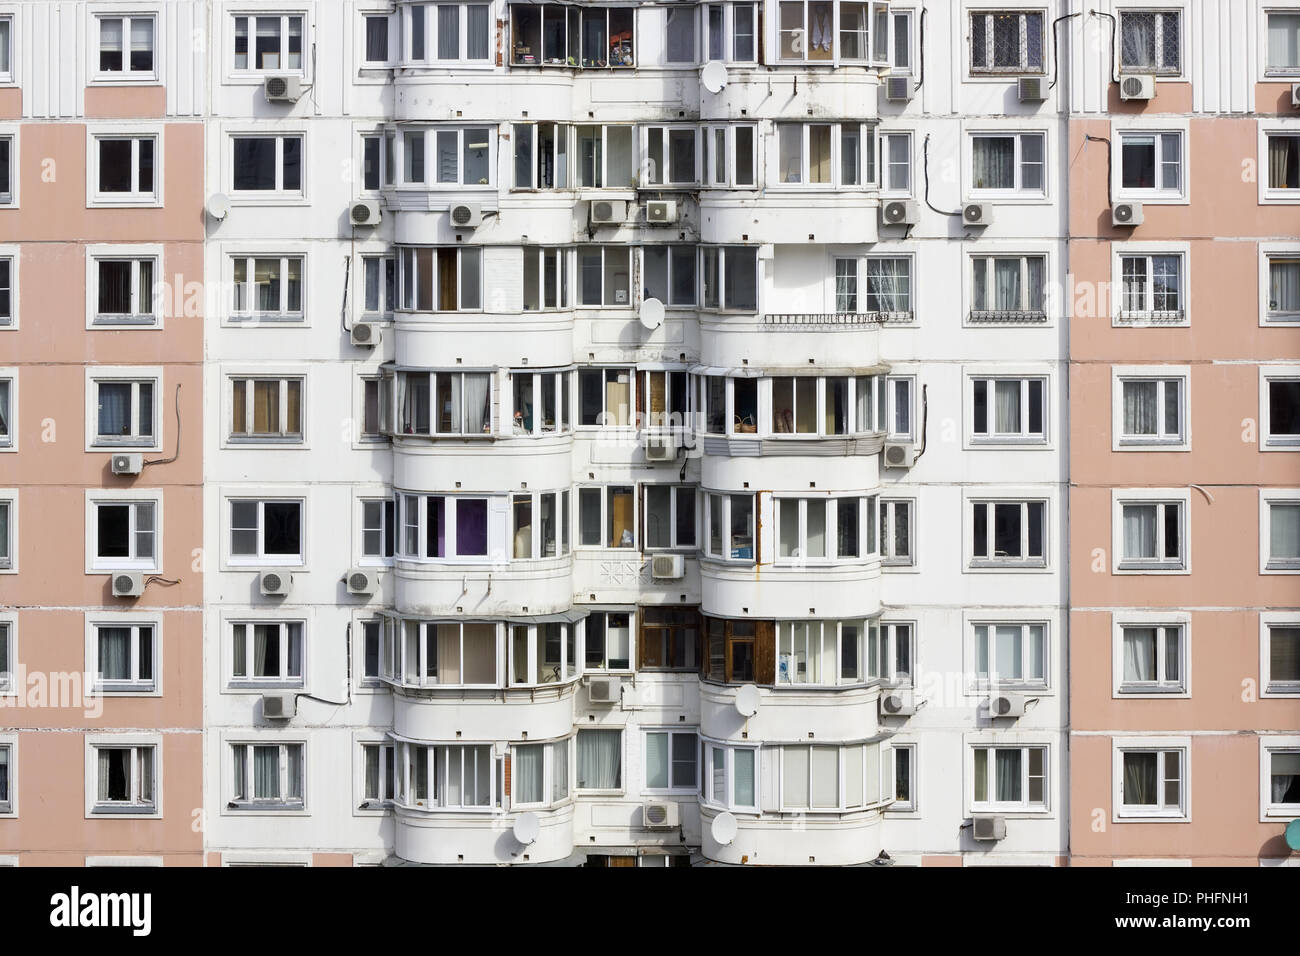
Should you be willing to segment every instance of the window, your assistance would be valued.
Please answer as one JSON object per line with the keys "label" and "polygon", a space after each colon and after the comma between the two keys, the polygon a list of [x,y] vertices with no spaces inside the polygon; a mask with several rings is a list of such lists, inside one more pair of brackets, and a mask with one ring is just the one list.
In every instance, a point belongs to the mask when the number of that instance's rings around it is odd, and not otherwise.
{"label": "window", "polygon": [[754,563],[756,559],[754,532],[754,496],[750,494],[730,494],[708,493],[705,497],[707,505],[705,555],[721,560]]}
{"label": "window", "polygon": [[[465,128],[437,127],[425,130],[406,131],[403,140],[404,163],[403,183],[408,184],[422,184],[432,187],[481,186],[491,183],[493,162],[492,155],[493,130],[485,127]],[[427,154],[433,157],[433,168],[426,168],[424,158]]]}
{"label": "window", "polygon": [[[98,18],[99,30],[99,60],[98,67],[100,74],[119,75],[124,78],[152,78],[155,72],[154,61],[154,44],[155,24],[153,16],[135,16],[131,17],[102,17]],[[7,46],[7,37],[0,36],[0,47]],[[0,63],[0,73],[7,72]]]}
{"label": "window", "polygon": [[[570,160],[571,127],[565,124],[538,123],[534,124],[514,124],[512,136],[514,143],[514,188],[519,189],[567,189],[572,187]],[[520,6],[512,6],[512,12],[518,11]],[[599,163],[593,155],[592,163]]]}
{"label": "window", "polygon": [[622,126],[581,125],[576,127],[577,186],[588,188],[624,189],[637,185],[633,144],[633,126]]}
{"label": "window", "polygon": [[383,187],[393,186],[395,181],[397,166],[395,155],[396,134],[392,131],[372,134],[363,134],[361,138],[362,148],[361,160],[362,178],[362,189],[371,192],[377,192]]}
{"label": "window", "polygon": [[232,320],[303,321],[305,317],[303,297],[305,262],[303,256],[240,256],[232,257],[233,285]]}
{"label": "window", "polygon": [[363,808],[375,809],[367,804],[387,804],[394,800],[395,792],[395,748],[393,744],[373,743],[363,743],[361,747],[362,755],[362,794]]}
{"label": "window", "polygon": [[567,536],[560,536],[560,527],[566,523],[568,501],[567,492],[515,493],[511,499],[513,542],[512,557],[517,560],[552,558],[568,552]]}
{"label": "window", "polygon": [[702,792],[703,803],[726,808],[757,811],[756,785],[757,749],[752,747],[733,747],[706,741],[704,748],[704,765]]}
{"label": "window", "polygon": [[1300,189],[1300,134],[1267,133],[1266,137],[1268,174],[1267,188],[1270,193],[1280,193],[1284,191],[1289,198],[1296,198]]}
{"label": "window", "polygon": [[[1266,308],[1265,318],[1266,322],[1289,323],[1300,322],[1300,254],[1267,254],[1265,258],[1267,270],[1265,294]],[[4,322],[3,300],[4,266],[0,261],[0,325]]]}
{"label": "window", "polygon": [[[1267,11],[1267,32],[1266,75],[1290,76],[1300,73],[1300,10]],[[0,50],[3,50],[3,37],[0,33]],[[0,73],[5,72],[0,64]]]}
{"label": "window", "polygon": [[[400,493],[396,497],[396,522],[401,531],[398,541],[398,555],[408,558],[478,560],[489,558],[489,499],[485,497],[438,495],[416,495]],[[503,533],[505,528],[500,528],[497,534]]]}
{"label": "window", "polygon": [[91,318],[92,325],[157,325],[159,316],[158,303],[155,296],[155,276],[158,261],[156,257],[108,257],[92,256],[91,265],[95,291],[94,306]]}
{"label": "window", "polygon": [[534,311],[568,309],[572,306],[569,277],[569,249],[542,249],[524,248],[523,253],[523,311]]}
{"label": "window", "polygon": [[112,570],[125,569],[158,570],[160,563],[158,540],[159,530],[158,513],[161,509],[159,502],[148,500],[110,500],[90,502],[92,522],[90,531],[93,557],[87,570]]}
{"label": "window", "polygon": [[1152,254],[1148,255],[1120,255],[1120,273],[1121,277],[1119,319],[1123,321],[1145,320],[1181,323],[1185,314],[1185,298],[1183,292],[1183,256],[1179,254]]}
{"label": "window", "polygon": [[12,56],[12,30],[13,20],[11,16],[0,17],[0,81],[11,82],[13,77]]}
{"label": "window", "polygon": [[1270,374],[1262,378],[1262,389],[1265,393],[1262,430],[1265,448],[1288,448],[1300,446],[1300,377],[1276,377]]}
{"label": "window", "polygon": [[13,204],[16,190],[14,178],[12,172],[14,165],[13,155],[15,151],[13,146],[14,136],[0,136],[0,205],[8,205]]}
{"label": "window", "polygon": [[1140,377],[1122,373],[1116,377],[1117,447],[1186,446],[1186,377]]}
{"label": "window", "polygon": [[757,61],[757,27],[760,22],[756,3],[743,2],[712,3],[705,7],[707,34],[707,51],[705,59],[737,63],[753,63]]}
{"label": "window", "polygon": [[803,184],[836,188],[860,187],[875,180],[873,135],[874,127],[868,124],[846,123],[823,124],[801,123],[777,123],[779,171],[777,181],[780,185]]}
{"label": "window", "polygon": [[[15,501],[10,496],[0,500],[0,570],[13,570],[16,550],[16,534],[17,512]],[[7,657],[0,655],[0,672],[8,674]],[[7,640],[8,635],[7,626],[0,624],[0,628],[5,629],[2,636]],[[0,650],[7,650],[7,644],[0,641]],[[4,682],[0,680],[0,690],[5,689]]]}
{"label": "window", "polygon": [[1116,570],[1138,572],[1161,571],[1184,571],[1187,567],[1185,520],[1186,501],[1141,500],[1143,501],[1120,501],[1119,558]]}
{"label": "window", "polygon": [[231,527],[230,558],[232,563],[253,564],[258,563],[301,564],[305,553],[302,544],[302,522],[303,502],[291,500],[271,500],[231,499],[230,504]]}
{"label": "window", "polygon": [[912,34],[913,14],[911,10],[895,11],[891,16],[892,37],[890,66],[895,74],[910,75],[912,71]]}
{"label": "window", "polygon": [[11,256],[0,256],[0,327],[13,325],[16,306],[16,298],[14,285],[15,273],[15,259]]}
{"label": "window", "polygon": [[569,797],[569,761],[570,739],[565,739],[548,743],[514,745],[511,766],[511,779],[514,789],[511,806],[538,805],[548,805],[563,801]]}
{"label": "window", "polygon": [[694,64],[696,60],[696,11],[693,7],[669,7],[666,11],[666,25],[665,62],[672,64]]}
{"label": "window", "polygon": [[[760,645],[766,649],[769,660],[774,656],[775,626],[773,621],[727,620],[716,618],[704,618],[707,643],[706,677],[713,680],[734,683],[754,682],[758,677],[756,662],[756,647]],[[764,684],[775,682],[775,675],[770,668],[760,676]]]}
{"label": "window", "polygon": [[1041,133],[1021,133],[1012,135],[981,134],[972,136],[972,194],[991,193],[1018,193],[1042,196],[1045,192],[1044,168],[1045,164],[1045,135]]}
{"label": "window", "polygon": [[1300,623],[1263,621],[1261,634],[1263,646],[1262,660],[1263,680],[1266,694],[1272,695],[1287,696],[1300,694]]}
{"label": "window", "polygon": [[304,682],[304,623],[297,621],[284,622],[237,622],[232,625],[232,655],[231,686],[262,687],[302,687]]}
{"label": "window", "polygon": [[1046,501],[972,501],[972,521],[973,547],[970,568],[1005,567],[1046,567]]}
{"label": "window", "polygon": [[150,694],[156,690],[156,662],[158,647],[155,624],[122,623],[100,623],[92,625],[93,671],[96,675],[95,688],[97,693]]}
{"label": "window", "polygon": [[970,68],[972,74],[1019,74],[1044,72],[1044,20],[1042,12],[1030,11],[980,11],[970,13]]}
{"label": "window", "polygon": [[392,558],[394,551],[394,541],[396,529],[394,517],[395,503],[393,499],[366,499],[361,502],[362,510],[362,557],[374,561],[385,561]]}
{"label": "window", "polygon": [[276,378],[233,377],[231,381],[231,415],[230,438],[234,440],[249,440],[301,442],[303,438],[302,405],[304,381],[301,377]]}
{"label": "window", "polygon": [[887,408],[884,408],[887,434],[891,438],[906,439],[910,440],[912,436],[914,379],[910,377],[890,377],[885,380]]}
{"label": "window", "polygon": [[548,622],[537,625],[511,625],[509,631],[509,677],[511,686],[547,684],[571,680],[578,675],[577,625],[558,622]]}
{"label": "window", "polygon": [[781,776],[781,811],[801,810],[814,811],[848,811],[879,803],[882,797],[879,744],[853,744],[846,746],[822,745],[780,746]]}
{"label": "window", "polygon": [[780,498],[774,498],[777,529],[777,563],[798,566],[836,561],[855,560],[863,556],[862,542],[874,538],[872,522],[873,498],[844,497],[828,498]]}
{"label": "window", "polygon": [[1187,815],[1188,747],[1134,746],[1116,748],[1116,775],[1119,792],[1117,817],[1183,817]]}
{"label": "window", "polygon": [[632,303],[630,278],[631,272],[632,248],[628,246],[585,246],[580,248],[578,254],[579,304],[585,306],[630,307]]}
{"label": "window", "polygon": [[904,744],[894,743],[891,748],[893,753],[894,769],[893,779],[894,787],[893,795],[894,801],[888,809],[895,811],[913,812],[919,809],[916,790],[918,769],[917,764],[917,746],[913,744]]}
{"label": "window", "polygon": [[624,671],[631,669],[631,614],[627,612],[609,612],[597,611],[589,615],[585,621],[584,671],[604,670]]}
{"label": "window", "polygon": [[697,607],[650,607],[646,606],[640,610],[641,629],[639,639],[640,652],[639,669],[659,668],[698,671],[700,664],[700,620]]}
{"label": "window", "polygon": [[232,176],[233,190],[251,197],[260,195],[275,198],[304,195],[303,164],[304,135],[237,135],[232,137]]}
{"label": "window", "polygon": [[911,684],[915,670],[915,626],[911,623],[883,623],[878,626],[868,621],[868,654],[867,658],[868,678],[879,678],[890,683]]}
{"label": "window", "polygon": [[879,549],[882,565],[891,566],[911,566],[915,564],[915,557],[913,552],[915,500],[891,500],[881,499],[879,503],[880,510],[879,531]]}
{"label": "window", "polygon": [[972,393],[972,432],[976,442],[993,443],[1042,443],[1046,441],[1046,403],[1047,379],[1042,377],[1018,378],[996,378],[974,377],[970,379]]}
{"label": "window", "polygon": [[577,776],[576,790],[622,790],[621,758],[622,753],[622,730],[577,730],[576,741],[577,756],[576,763]]}
{"label": "window", "polygon": [[985,686],[1003,686],[1024,684],[1044,686],[1048,685],[1047,670],[1047,625],[1043,623],[1011,623],[977,623],[973,625],[974,647],[974,677],[977,684]]}
{"label": "window", "polygon": [[421,745],[404,743],[399,745],[398,804],[424,809],[469,810],[488,810],[501,807],[503,784],[503,760],[493,757],[491,745]]}
{"label": "window", "polygon": [[891,257],[869,256],[866,260],[866,312],[910,320],[914,314],[912,291],[912,260],[911,256]]}
{"label": "window", "polygon": [[[14,784],[15,750],[15,744],[10,741],[6,741],[0,745],[0,814],[9,814],[14,812],[14,806],[16,791]],[[4,50],[5,37],[0,34],[0,50]],[[5,22],[0,22],[2,28]]]}
{"label": "window", "polygon": [[901,195],[910,195],[912,187],[911,178],[911,133],[883,132],[879,134],[880,163],[882,174],[881,188],[883,192]]}
{"label": "window", "polygon": [[[407,686],[468,686],[491,687],[499,686],[498,665],[498,625],[491,622],[442,622],[403,620],[401,624],[401,639],[398,650],[398,671],[401,683]],[[559,680],[559,661],[557,656],[554,680]]]}
{"label": "window", "polygon": [[703,308],[711,310],[726,310],[756,312],[758,307],[757,249],[752,247],[716,247],[710,246],[701,248],[701,263],[703,298]]}
{"label": "window", "polygon": [[867,62],[886,66],[888,58],[888,11],[885,3],[851,2],[847,0],[781,0],[778,4],[778,58],[783,61],[802,61],[812,63]]}
{"label": "window", "polygon": [[361,677],[363,686],[377,686],[383,676],[391,676],[393,672],[392,668],[382,666],[388,663],[385,653],[385,640],[384,629],[386,621],[391,624],[391,619],[377,618],[360,622],[361,632],[362,660]]}
{"label": "window", "polygon": [[753,188],[755,184],[756,128],[751,125],[731,125],[727,126],[707,126],[703,132],[703,155],[704,185],[717,187]]}
{"label": "window", "polygon": [[482,309],[482,250],[478,248],[420,247],[403,247],[399,254],[400,309],[419,311],[475,311]]}
{"label": "window", "polygon": [[638,426],[645,429],[682,429],[688,427],[690,420],[688,373],[684,370],[657,369],[638,372]]}
{"label": "window", "polygon": [[879,677],[879,633],[875,625],[859,620],[844,621],[778,621],[776,625],[776,668],[775,681],[777,686],[814,685],[829,686],[861,683]]}
{"label": "window", "polygon": [[94,799],[91,811],[98,814],[124,813],[151,814],[157,812],[156,793],[157,789],[156,764],[157,747],[153,745],[129,746],[113,746],[92,744],[90,748],[94,767]]}
{"label": "window", "polygon": [[645,735],[645,776],[644,791],[696,791],[698,786],[698,762],[700,749],[696,732],[647,731]]}
{"label": "window", "polygon": [[390,413],[393,406],[393,377],[386,375],[362,378],[362,394],[361,439],[370,441],[387,439],[391,428]]}
{"label": "window", "polygon": [[1292,492],[1261,491],[1261,537],[1267,542],[1260,571],[1300,571],[1300,493]]}
{"label": "window", "polygon": [[586,368],[578,370],[578,386],[580,413],[579,424],[585,426],[632,426],[632,386],[634,371],[629,368],[607,368],[597,369]]}
{"label": "window", "polygon": [[399,372],[396,378],[397,424],[401,433],[440,436],[482,436],[492,434],[492,374],[485,372]]}
{"label": "window", "polygon": [[695,486],[676,486],[644,484],[645,530],[646,539],[643,544],[643,550],[694,550],[698,547],[697,534],[697,490]]}
{"label": "window", "polygon": [[466,62],[486,62],[489,58],[489,6],[485,4],[426,3],[410,5],[408,23],[410,42],[410,59],[435,64]]}
{"label": "window", "polygon": [[578,545],[582,547],[615,548],[635,549],[635,497],[633,486],[610,486],[596,487],[588,486],[578,488]]}
{"label": "window", "polygon": [[511,394],[513,399],[512,431],[514,435],[544,436],[567,432],[571,430],[569,388],[570,377],[567,371],[544,371],[514,370],[510,373]]}
{"label": "window", "polygon": [[971,314],[971,322],[1026,321],[1046,321],[1046,257],[1041,255],[971,256]]}
{"label": "window", "polygon": [[150,448],[156,446],[155,422],[156,418],[155,395],[156,379],[141,380],[92,380],[96,412],[96,422],[92,445],[103,445]]}
{"label": "window", "polygon": [[1265,815],[1294,817],[1300,814],[1300,750],[1293,737],[1287,747],[1269,746],[1271,740],[1265,736],[1262,741],[1261,755],[1266,786]]}
{"label": "window", "polygon": [[232,796],[233,809],[277,809],[302,810],[305,805],[305,743],[237,743],[231,745],[233,791]]}
{"label": "window", "polygon": [[685,245],[647,245],[642,247],[644,295],[645,299],[655,298],[669,307],[693,307],[697,301],[697,258],[696,247]]}
{"label": "window", "polygon": [[512,66],[545,66],[594,69],[599,68],[629,68],[635,66],[635,17],[632,9],[598,7],[579,9],[564,4],[511,4]]}
{"label": "window", "polygon": [[364,28],[364,41],[363,62],[367,65],[387,65],[390,60],[390,18],[388,14],[369,14],[363,16]]}
{"label": "window", "polygon": [[696,407],[703,415],[703,431],[714,434],[746,435],[757,437],[759,412],[758,403],[758,381],[752,378],[732,378],[715,375],[702,375],[697,377],[699,388]]}
{"label": "window", "polygon": [[1149,11],[1135,10],[1120,10],[1119,15],[1120,47],[1119,52],[1120,68],[1122,72],[1176,75],[1181,74],[1181,12],[1176,10]]}
{"label": "window", "polygon": [[1182,694],[1187,690],[1187,626],[1180,623],[1162,623],[1154,621],[1118,624],[1117,670],[1116,689],[1119,696],[1138,695]]}
{"label": "window", "polygon": [[282,15],[250,16],[242,15],[234,17],[234,60],[233,69],[237,72],[303,72],[304,16]]}
{"label": "window", "polygon": [[972,747],[972,809],[1031,810],[1047,810],[1047,748],[1043,746],[1011,747]]}
{"label": "window", "polygon": [[1183,190],[1183,134],[1179,132],[1121,132],[1119,136],[1120,170],[1120,188],[1123,194],[1152,199],[1181,197]]}
{"label": "window", "polygon": [[157,198],[155,165],[157,138],[152,136],[114,137],[95,136],[94,141],[96,169],[94,201],[98,203],[127,203],[152,202]]}
{"label": "window", "polygon": [[12,377],[0,378],[0,449],[13,449],[16,424],[15,411],[16,403],[15,394],[16,388]]}
{"label": "window", "polygon": [[362,257],[362,314],[369,318],[390,318],[397,305],[397,261],[394,255],[375,256],[367,255]]}

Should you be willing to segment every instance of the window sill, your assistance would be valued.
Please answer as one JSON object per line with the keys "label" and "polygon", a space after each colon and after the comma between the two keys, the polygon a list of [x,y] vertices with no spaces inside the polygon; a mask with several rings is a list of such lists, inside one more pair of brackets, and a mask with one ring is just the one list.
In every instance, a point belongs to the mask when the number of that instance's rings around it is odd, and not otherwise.
{"label": "window sill", "polygon": [[1045,436],[989,436],[973,435],[970,440],[971,447],[980,448],[988,447],[993,448],[1048,448],[1049,444]]}
{"label": "window sill", "polygon": [[224,689],[228,692],[257,694],[267,692],[292,691],[305,691],[305,686],[303,682],[282,682],[268,680],[264,682],[256,680],[230,680]]}
{"label": "window sill", "polygon": [[1291,312],[1283,313],[1276,313],[1270,312],[1265,315],[1261,324],[1265,326],[1291,326],[1300,325],[1300,313]]}
{"label": "window sill", "polygon": [[1191,200],[1184,194],[1132,191],[1120,191],[1115,195],[1113,203],[1130,202],[1136,202],[1145,205],[1189,205]]}
{"label": "window sill", "polygon": [[977,679],[971,684],[970,693],[977,696],[982,696],[993,693],[1003,692],[1045,696],[1053,694],[1046,680],[1006,680],[992,681],[985,679]]}
{"label": "window sill", "polygon": [[1131,326],[1185,326],[1190,325],[1189,316],[1182,310],[1172,310],[1170,311],[1133,312],[1121,311],[1115,314],[1112,325],[1116,327]]}
{"label": "window sill", "polygon": [[1262,450],[1283,451],[1293,451],[1300,450],[1300,436],[1287,436],[1283,437],[1271,436],[1265,436],[1264,438]]}
{"label": "window sill", "polygon": [[91,329],[108,328],[155,328],[159,326],[157,316],[150,314],[129,315],[125,314],[97,314],[92,317],[90,324]]}
{"label": "window sill", "polygon": [[98,74],[87,79],[87,86],[95,88],[112,87],[138,87],[163,86],[156,73],[136,76],[124,73],[111,72]]}
{"label": "window sill", "polygon": [[1037,559],[1025,561],[1002,561],[976,558],[972,559],[966,570],[971,571],[1000,571],[1004,572],[1025,571],[1043,571],[1050,570],[1045,559]]}
{"label": "window sill", "polygon": [[256,814],[280,815],[284,814],[306,815],[305,805],[301,802],[273,803],[263,803],[231,801],[226,804],[225,810],[229,812],[236,812],[249,815]]}
{"label": "window sill", "polygon": [[164,204],[158,196],[130,196],[118,197],[106,195],[93,195],[88,198],[86,208],[91,209],[153,208],[163,208]]}
{"label": "window sill", "polygon": [[248,325],[253,324],[280,325],[305,324],[305,313],[301,312],[293,313],[233,313],[227,316],[227,323],[233,325]]}
{"label": "window sill", "polygon": [[1264,695],[1270,697],[1300,697],[1300,682],[1271,682],[1266,685]]}
{"label": "window sill", "polygon": [[160,451],[158,443],[151,441],[142,441],[134,439],[110,438],[97,435],[91,442],[87,450],[91,451],[108,450],[115,451],[124,449],[142,451]]}
{"label": "window sill", "polygon": [[967,315],[967,324],[972,325],[1046,325],[1049,320],[1046,312],[1042,311],[1008,310],[971,310]]}
{"label": "window sill", "polygon": [[1136,452],[1169,452],[1190,451],[1190,446],[1183,438],[1165,439],[1150,437],[1126,437],[1119,438],[1113,450],[1117,452],[1131,451]]}
{"label": "window sill", "polygon": [[1270,560],[1261,568],[1261,573],[1268,574],[1295,574],[1300,573],[1300,562],[1293,560]]}
{"label": "window sill", "polygon": [[107,574],[111,575],[123,572],[139,572],[148,575],[161,573],[161,568],[154,565],[145,566],[137,563],[124,562],[116,564],[108,565],[94,564],[84,572],[89,575]]}
{"label": "window sill", "polygon": [[1296,189],[1278,190],[1266,190],[1261,199],[1261,205],[1290,205],[1300,203],[1300,188]]}
{"label": "window sill", "polygon": [[1175,686],[1133,683],[1131,684],[1122,684],[1115,692],[1115,699],[1125,699],[1129,698],[1138,699],[1184,698],[1191,696],[1188,690],[1184,685]]}
{"label": "window sill", "polygon": [[981,805],[971,804],[970,813],[982,815],[987,814],[1000,816],[1012,819],[1035,819],[1050,818],[1054,815],[1048,807],[1029,807],[1021,805],[1007,806],[993,804],[987,805]]}
{"label": "window sill", "polygon": [[272,446],[278,447],[289,446],[301,446],[305,443],[301,434],[292,436],[229,436],[226,440],[226,445],[247,447]]}
{"label": "window sill", "polygon": [[136,818],[158,818],[162,815],[155,805],[118,805],[95,803],[86,816],[91,817]]}
{"label": "window sill", "polygon": [[93,687],[89,693],[90,696],[109,697],[156,697],[161,696],[161,692],[153,682],[146,684],[142,683],[134,685],[123,683],[112,685],[100,685]]}
{"label": "window sill", "polygon": [[1175,565],[1143,564],[1121,561],[1115,568],[1114,574],[1190,574],[1189,568],[1181,564]]}
{"label": "window sill", "polygon": [[301,193],[279,193],[272,191],[260,191],[238,190],[232,188],[230,193],[232,206],[238,207],[243,206],[249,207],[264,206],[308,206],[311,202]]}
{"label": "window sill", "polygon": [[1113,815],[1113,822],[1120,823],[1190,823],[1190,817],[1181,811],[1145,811],[1138,809],[1122,808]]}

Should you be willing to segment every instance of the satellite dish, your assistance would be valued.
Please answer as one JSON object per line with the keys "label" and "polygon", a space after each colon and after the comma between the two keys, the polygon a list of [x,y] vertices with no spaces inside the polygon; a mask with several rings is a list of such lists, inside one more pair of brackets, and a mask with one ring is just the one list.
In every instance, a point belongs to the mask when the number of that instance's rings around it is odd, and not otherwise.
{"label": "satellite dish", "polygon": [[533,844],[538,838],[540,827],[539,819],[536,813],[530,812],[523,812],[515,821],[513,825],[513,833],[517,841],[525,846]]}
{"label": "satellite dish", "polygon": [[1300,850],[1300,819],[1295,819],[1288,824],[1285,830],[1285,838],[1288,846],[1293,850]]}
{"label": "satellite dish", "polygon": [[751,717],[758,712],[760,701],[758,687],[749,683],[740,687],[737,692],[734,705],[739,713],[745,717]]}
{"label": "satellite dish", "polygon": [[729,812],[724,811],[718,814],[714,819],[711,826],[711,834],[716,843],[721,846],[729,846],[734,840],[738,831],[737,818]]}
{"label": "satellite dish", "polygon": [[701,73],[701,82],[707,91],[714,94],[718,93],[727,85],[728,75],[725,65],[720,61],[709,61],[703,67]]}
{"label": "satellite dish", "polygon": [[647,329],[654,330],[661,326],[664,320],[665,310],[663,302],[655,298],[647,298],[642,302],[639,315],[640,322]]}
{"label": "satellite dish", "polygon": [[209,200],[207,206],[207,210],[210,216],[217,220],[224,220],[229,212],[230,206],[230,200],[225,194],[218,193],[212,195]]}

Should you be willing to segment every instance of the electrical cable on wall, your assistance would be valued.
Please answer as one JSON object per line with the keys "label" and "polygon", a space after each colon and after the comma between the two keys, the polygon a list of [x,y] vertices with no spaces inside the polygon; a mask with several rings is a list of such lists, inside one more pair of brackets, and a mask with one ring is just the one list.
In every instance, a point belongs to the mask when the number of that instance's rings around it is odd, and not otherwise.
{"label": "electrical cable on wall", "polygon": [[928,165],[928,147],[931,135],[927,133],[923,145],[923,168],[925,188],[924,193],[924,200],[927,206],[933,211],[941,215],[953,217],[960,217],[963,215],[961,211],[954,212],[946,211],[939,209],[932,204],[929,197],[930,189],[930,179]]}
{"label": "electrical cable on wall", "polygon": [[1054,88],[1057,84],[1059,77],[1058,42],[1057,26],[1062,22],[1082,15],[1079,13],[1073,13],[1059,17],[1052,22],[1052,43],[1053,77],[1049,89]]}
{"label": "electrical cable on wall", "polygon": [[141,463],[145,465],[164,464],[169,464],[174,462],[178,459],[181,442],[181,427],[182,425],[179,400],[181,388],[181,383],[177,383],[175,391],[176,443],[175,452],[171,457],[162,459],[146,459]]}

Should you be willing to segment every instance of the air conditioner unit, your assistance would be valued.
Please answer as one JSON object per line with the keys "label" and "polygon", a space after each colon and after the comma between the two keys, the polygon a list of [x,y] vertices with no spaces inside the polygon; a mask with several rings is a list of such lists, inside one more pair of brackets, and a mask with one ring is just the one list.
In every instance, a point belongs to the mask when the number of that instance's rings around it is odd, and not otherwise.
{"label": "air conditioner unit", "polygon": [[971,226],[986,226],[990,224],[993,218],[993,205],[988,203],[969,203],[963,206],[962,215],[965,224]]}
{"label": "air conditioner unit", "polygon": [[350,330],[350,337],[352,345],[372,347],[378,345],[382,338],[381,328],[374,324],[363,322],[356,322]]}
{"label": "air conditioner unit", "polygon": [[259,583],[261,594],[265,596],[281,596],[286,595],[290,592],[292,585],[292,573],[285,571],[274,570],[260,572]]}
{"label": "air conditioner unit", "polygon": [[293,103],[299,100],[302,94],[302,85],[300,77],[286,76],[273,76],[265,78],[264,87],[265,98],[269,102],[284,102]]}
{"label": "air conditioner unit", "polygon": [[972,820],[973,839],[980,841],[999,841],[1006,838],[1006,818],[1002,816],[988,815],[973,815]]}
{"label": "air conditioner unit", "polygon": [[915,714],[916,706],[912,689],[896,689],[882,693],[879,704],[881,716],[909,716]]}
{"label": "air conditioner unit", "polygon": [[653,801],[644,803],[642,809],[643,828],[649,830],[665,830],[677,828],[680,824],[679,809],[678,804],[671,802],[659,802]]}
{"label": "air conditioner unit", "polygon": [[1018,98],[1021,103],[1033,103],[1045,101],[1047,97],[1042,76],[1036,76],[1018,78]]}
{"label": "air conditioner unit", "polygon": [[357,200],[350,208],[350,221],[353,226],[375,226],[382,220],[382,207],[377,200]]}
{"label": "air conditioner unit", "polygon": [[646,437],[645,450],[645,457],[648,462],[666,462],[674,460],[676,456],[676,443],[670,435],[652,435]]}
{"label": "air conditioner unit", "polygon": [[896,200],[883,203],[880,209],[881,225],[916,225],[919,221],[919,203],[909,200]]}
{"label": "air conditioner unit", "polygon": [[646,203],[646,219],[647,223],[657,224],[661,223],[665,224],[678,222],[678,210],[676,201],[651,201]]}
{"label": "air conditioner unit", "polygon": [[457,203],[449,207],[449,216],[452,226],[459,228],[473,228],[482,224],[482,209],[480,205],[475,203]]}
{"label": "air conditioner unit", "polygon": [[113,597],[138,597],[142,595],[144,588],[144,577],[141,573],[127,572],[117,572],[112,575],[111,584]]}
{"label": "air conditioner unit", "polygon": [[372,595],[378,590],[378,576],[375,571],[367,569],[352,569],[347,572],[346,582],[348,593],[356,595]]}
{"label": "air conditioner unit", "polygon": [[911,442],[886,442],[883,449],[884,455],[883,459],[885,467],[894,468],[911,468],[915,460],[915,444]]}
{"label": "air conditioner unit", "polygon": [[1155,92],[1155,77],[1151,75],[1131,75],[1123,77],[1120,81],[1120,100],[1150,100],[1154,98]]}
{"label": "air conditioner unit", "polygon": [[683,578],[685,569],[684,556],[679,554],[657,555],[652,557],[651,568],[652,578],[656,580],[677,580]]}
{"label": "air conditioner unit", "polygon": [[115,475],[137,475],[141,473],[143,465],[143,456],[139,454],[131,454],[124,453],[113,455],[111,459],[111,472]]}
{"label": "air conditioner unit", "polygon": [[263,695],[262,700],[262,716],[267,719],[287,720],[296,716],[296,696],[291,694],[283,695]]}
{"label": "air conditioner unit", "polygon": [[592,200],[590,204],[590,222],[594,224],[612,224],[625,223],[627,216],[627,202],[612,200]]}
{"label": "air conditioner unit", "polygon": [[592,677],[588,683],[588,697],[590,703],[615,704],[621,702],[621,694],[622,680],[617,677]]}
{"label": "air conditioner unit", "polygon": [[911,77],[905,76],[888,76],[886,80],[886,99],[891,102],[908,102],[912,100],[914,93],[914,89]]}
{"label": "air conditioner unit", "polygon": [[1125,202],[1112,205],[1112,221],[1114,226],[1130,226],[1134,227],[1144,222],[1143,204],[1135,202]]}
{"label": "air conditioner unit", "polygon": [[1003,693],[991,695],[988,702],[989,716],[993,718],[1018,717],[1023,716],[1025,712],[1025,696],[1018,694]]}
{"label": "air conditioner unit", "polygon": [[1300,110],[1300,83],[1293,83],[1291,89],[1291,98],[1292,106]]}

